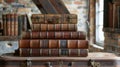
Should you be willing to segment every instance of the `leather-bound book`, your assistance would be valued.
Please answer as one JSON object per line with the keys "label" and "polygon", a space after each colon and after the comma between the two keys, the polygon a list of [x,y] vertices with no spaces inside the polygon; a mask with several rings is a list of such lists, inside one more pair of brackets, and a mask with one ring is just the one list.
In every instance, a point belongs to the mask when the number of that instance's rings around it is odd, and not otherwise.
{"label": "leather-bound book", "polygon": [[71,31],[77,31],[77,24],[68,24],[68,30]]}
{"label": "leather-bound book", "polygon": [[61,25],[63,24],[54,24],[55,26],[55,31],[60,31],[61,29]]}
{"label": "leather-bound book", "polygon": [[[78,40],[68,40],[68,45],[67,43],[68,49],[77,49],[78,47]],[[84,45],[84,44],[83,43],[83,45]]]}
{"label": "leather-bound book", "polygon": [[[6,34],[7,36],[13,36],[14,35],[14,27],[12,32],[11,24],[15,22],[13,21],[15,20],[11,21],[11,14],[6,14],[7,19],[6,24],[6,29],[7,27]],[[14,17],[13,18],[14,20]],[[13,35],[12,35],[12,34],[13,34]]]}
{"label": "leather-bound book", "polygon": [[45,23],[52,24],[58,24],[62,22],[62,15],[58,14],[46,14],[45,17]]}
{"label": "leather-bound book", "polygon": [[77,15],[75,14],[64,14],[63,17],[64,20],[63,23],[72,24],[77,24]]}
{"label": "leather-bound book", "polygon": [[31,39],[31,33],[29,32],[22,32],[22,39]]}
{"label": "leather-bound book", "polygon": [[4,14],[2,15],[3,25],[3,35],[6,36],[7,26],[6,28],[7,24],[7,19],[6,14]]}
{"label": "leather-bound book", "polygon": [[19,51],[19,55],[22,57],[30,57],[30,49],[28,48],[20,48]]}
{"label": "leather-bound book", "polygon": [[59,41],[57,40],[49,40],[49,48],[51,49],[55,48],[59,48]]}
{"label": "leather-bound book", "polygon": [[32,27],[32,31],[40,31],[41,27],[41,25],[39,24],[33,24]]}
{"label": "leather-bound book", "polygon": [[47,31],[48,29],[48,24],[41,24],[40,28],[41,26],[41,31]]}
{"label": "leather-bound book", "polygon": [[69,56],[69,49],[60,49],[60,56]]}
{"label": "leather-bound book", "polygon": [[68,24],[62,24],[61,29],[61,31],[68,31],[69,29]]}
{"label": "leather-bound book", "polygon": [[87,40],[78,40],[78,49],[88,49],[88,45],[89,47],[88,42]]}
{"label": "leather-bound book", "polygon": [[59,54],[59,49],[49,49],[51,58],[53,56],[57,56],[58,58]]}
{"label": "leather-bound book", "polygon": [[18,26],[19,28],[18,23],[18,15],[17,14],[13,14],[14,16],[14,23],[11,25],[14,25],[14,27],[12,27],[12,31],[14,28],[14,35],[17,36],[18,36]]}
{"label": "leather-bound book", "polygon": [[41,54],[39,55],[44,56],[49,56],[49,49],[41,49]]}
{"label": "leather-bound book", "polygon": [[30,40],[30,48],[40,48],[40,40]]}
{"label": "leather-bound book", "polygon": [[67,40],[59,40],[59,48],[64,49],[62,48],[67,48],[67,43],[68,45]]}
{"label": "leather-bound book", "polygon": [[69,49],[69,56],[72,57],[77,57],[78,55],[78,49]]}
{"label": "leather-bound book", "polygon": [[55,29],[55,24],[48,24],[48,31],[54,31]]}
{"label": "leather-bound book", "polygon": [[[79,32],[71,32],[71,39],[77,39],[78,38],[79,40]],[[81,33],[80,32],[80,34],[81,34]],[[85,38],[85,35],[84,36]]]}
{"label": "leather-bound book", "polygon": [[39,31],[77,31],[77,25],[75,24],[33,24],[32,27],[32,31],[36,31],[34,32]]}
{"label": "leather-bound book", "polygon": [[31,38],[34,39],[39,39],[40,37],[40,32],[31,32]]}
{"label": "leather-bound book", "polygon": [[40,32],[40,38],[44,39],[47,38],[47,33],[45,32]]}
{"label": "leather-bound book", "polygon": [[45,15],[43,14],[33,14],[31,18],[32,20],[33,25],[34,24],[38,24],[45,23]]}
{"label": "leather-bound book", "polygon": [[40,47],[43,48],[49,48],[49,40],[40,40]]}
{"label": "leather-bound book", "polygon": [[81,57],[87,57],[88,55],[88,49],[79,49],[78,55]]}
{"label": "leather-bound book", "polygon": [[40,57],[40,49],[31,49],[30,53],[31,57]]}
{"label": "leather-bound book", "polygon": [[55,32],[55,38],[58,39],[63,38],[62,34],[64,33],[61,32]]}
{"label": "leather-bound book", "polygon": [[64,39],[71,39],[71,32],[65,32],[62,34],[63,38]]}
{"label": "leather-bound book", "polygon": [[47,34],[47,38],[49,39],[51,39],[55,38],[55,32],[46,32]]}
{"label": "leather-bound book", "polygon": [[79,31],[79,39],[84,39],[85,41],[86,37],[86,33],[81,31]]}
{"label": "leather-bound book", "polygon": [[30,40],[19,40],[19,48],[30,48]]}

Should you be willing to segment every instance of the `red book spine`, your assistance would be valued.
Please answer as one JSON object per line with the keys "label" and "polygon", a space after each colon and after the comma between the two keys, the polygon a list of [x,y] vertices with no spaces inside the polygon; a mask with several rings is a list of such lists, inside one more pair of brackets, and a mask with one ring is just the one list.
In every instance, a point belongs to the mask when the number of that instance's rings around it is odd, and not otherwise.
{"label": "red book spine", "polygon": [[19,40],[19,48],[30,48],[30,40]]}

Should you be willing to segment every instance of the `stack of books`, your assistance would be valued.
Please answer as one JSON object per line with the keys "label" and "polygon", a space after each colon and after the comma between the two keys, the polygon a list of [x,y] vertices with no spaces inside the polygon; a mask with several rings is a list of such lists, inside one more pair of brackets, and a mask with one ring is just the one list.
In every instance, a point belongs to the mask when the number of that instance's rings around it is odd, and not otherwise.
{"label": "stack of books", "polygon": [[86,39],[86,33],[81,31],[77,31],[77,15],[73,14],[34,14],[31,16],[32,24],[32,29],[29,31],[23,31],[22,34],[22,38],[23,39],[19,40],[19,56],[26,57],[32,56],[37,57],[42,57],[47,56],[45,57],[53,56],[60,57],[64,56],[75,57],[84,57],[88,56],[88,48],[89,44],[87,40]]}

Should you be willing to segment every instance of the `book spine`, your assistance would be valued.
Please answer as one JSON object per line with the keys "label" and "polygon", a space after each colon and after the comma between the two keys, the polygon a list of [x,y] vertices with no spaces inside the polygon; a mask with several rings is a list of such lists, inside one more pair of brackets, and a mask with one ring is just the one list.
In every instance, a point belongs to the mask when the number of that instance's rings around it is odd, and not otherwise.
{"label": "book spine", "polygon": [[73,14],[33,14],[31,18],[32,19],[32,23],[35,24],[77,24],[77,15]]}
{"label": "book spine", "polygon": [[42,56],[46,57],[50,56],[48,57],[52,56],[59,57],[64,57],[62,56],[66,57],[64,56],[71,57],[87,57],[88,55],[88,50],[86,49],[34,49],[24,48],[20,48],[19,50],[20,54],[19,52],[20,56],[25,57],[23,56],[28,57],[28,56],[31,57],[29,56],[34,57],[42,57]]}
{"label": "book spine", "polygon": [[68,24],[77,24],[77,15],[73,14],[64,14],[63,17],[63,21],[64,19],[63,23]]}
{"label": "book spine", "polygon": [[19,48],[30,48],[30,44],[31,40],[19,40]]}
{"label": "book spine", "polygon": [[74,39],[85,40],[86,38],[86,34],[83,32],[79,32],[81,31],[77,32],[23,32],[22,39]]}
{"label": "book spine", "polygon": [[77,31],[77,24],[33,24],[32,27],[32,31]]}
{"label": "book spine", "polygon": [[36,24],[41,24],[45,22],[45,15],[43,14],[33,14],[31,18],[33,22],[31,23]]}
{"label": "book spine", "polygon": [[14,35],[17,36],[18,36],[18,26],[19,28],[18,23],[18,15],[16,14],[14,14]]}
{"label": "book spine", "polygon": [[84,40],[20,40],[19,43],[19,48],[35,48],[48,49],[56,49],[57,48],[62,49],[66,48],[71,49],[88,49],[88,41]]}
{"label": "book spine", "polygon": [[40,48],[40,40],[31,40],[30,43],[30,48]]}
{"label": "book spine", "polygon": [[7,30],[6,31],[6,36],[11,36],[11,14],[6,14],[7,19],[6,26]]}
{"label": "book spine", "polygon": [[14,14],[10,14],[11,20],[10,29],[11,27],[11,36],[15,36],[15,28],[16,30],[15,25],[15,18]]}
{"label": "book spine", "polygon": [[4,14],[2,15],[3,23],[3,35],[6,36],[6,35],[7,27],[6,29],[7,23],[7,19],[6,14]]}
{"label": "book spine", "polygon": [[19,51],[19,56],[24,57],[29,57],[30,55],[30,49],[26,48],[20,48]]}

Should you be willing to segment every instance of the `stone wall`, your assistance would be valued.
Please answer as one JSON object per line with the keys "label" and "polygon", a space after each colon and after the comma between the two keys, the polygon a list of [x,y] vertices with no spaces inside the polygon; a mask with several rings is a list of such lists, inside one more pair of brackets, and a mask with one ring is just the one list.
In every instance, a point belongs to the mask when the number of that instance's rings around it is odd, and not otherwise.
{"label": "stone wall", "polygon": [[[89,0],[63,0],[63,1],[70,12],[72,14],[77,14],[78,16],[78,31],[83,31],[87,33],[88,29],[87,30],[88,26],[87,28],[88,13],[89,8],[88,3]],[[18,49],[18,41],[0,41],[0,54],[7,53],[15,52],[13,51],[16,49]],[[27,0],[18,0],[19,3],[23,4],[27,7],[31,8],[32,10],[36,10],[32,12],[34,13],[38,13],[36,12],[40,13],[40,11],[36,8],[38,7],[35,7],[34,3],[31,2],[33,1]],[[10,44],[12,45],[9,45]]]}

